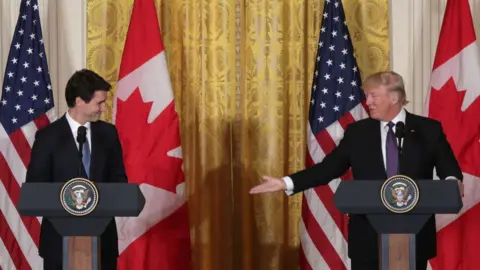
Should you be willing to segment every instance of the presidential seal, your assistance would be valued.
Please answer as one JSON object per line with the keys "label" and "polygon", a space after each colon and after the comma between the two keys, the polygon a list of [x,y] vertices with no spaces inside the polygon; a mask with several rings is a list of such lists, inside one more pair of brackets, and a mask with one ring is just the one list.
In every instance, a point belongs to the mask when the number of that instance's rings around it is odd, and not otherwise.
{"label": "presidential seal", "polygon": [[95,185],[89,180],[82,178],[73,178],[64,184],[61,190],[60,196],[60,200],[63,207],[67,212],[73,215],[78,216],[84,216],[92,212],[96,208],[98,201],[98,191]]}
{"label": "presidential seal", "polygon": [[415,207],[418,202],[419,198],[419,189],[417,184],[410,178],[406,176],[402,175],[396,175],[389,178],[383,183],[380,194],[383,205],[390,211],[396,213],[406,213],[410,211]]}

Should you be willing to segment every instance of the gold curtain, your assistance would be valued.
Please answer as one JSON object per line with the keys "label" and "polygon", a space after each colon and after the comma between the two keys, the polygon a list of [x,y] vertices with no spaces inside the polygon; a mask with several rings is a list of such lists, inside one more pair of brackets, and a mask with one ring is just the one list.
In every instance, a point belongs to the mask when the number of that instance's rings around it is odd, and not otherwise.
{"label": "gold curtain", "polygon": [[[311,82],[324,2],[320,0],[156,0],[158,14],[177,106],[181,121],[181,132],[189,199],[193,261],[193,269],[205,270],[246,269],[296,269],[298,264],[299,230],[298,224],[301,206],[301,194],[289,198],[282,193],[254,196],[248,194],[249,189],[260,182],[261,175],[282,176],[304,168],[305,158],[305,135]],[[115,86],[133,0],[88,0],[88,22],[87,67],[100,73]],[[374,72],[389,69],[388,0],[349,0],[344,2],[349,29],[363,77]],[[112,94],[109,98],[105,120],[111,121]]]}

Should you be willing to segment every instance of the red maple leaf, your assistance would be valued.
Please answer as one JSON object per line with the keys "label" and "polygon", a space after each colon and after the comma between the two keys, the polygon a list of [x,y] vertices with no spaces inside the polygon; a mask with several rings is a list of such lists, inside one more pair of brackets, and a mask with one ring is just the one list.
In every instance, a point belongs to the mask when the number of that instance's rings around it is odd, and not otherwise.
{"label": "red maple leaf", "polygon": [[184,177],[182,169],[182,159],[173,157],[167,155],[168,152],[179,147],[180,143],[178,124],[178,117],[174,107],[174,102],[171,102],[152,123],[148,123],[147,120],[151,110],[152,102],[144,102],[138,88],[124,101],[117,99],[116,124],[121,142],[122,146],[126,170],[129,182],[146,183],[176,193],[176,186],[184,181]]}
{"label": "red maple leaf", "polygon": [[476,176],[480,176],[480,122],[480,99],[478,98],[462,113],[461,108],[466,92],[464,89],[458,91],[452,77],[450,78],[441,89],[437,90],[432,88],[430,97],[429,116],[442,122],[442,126],[456,156],[463,172]]}

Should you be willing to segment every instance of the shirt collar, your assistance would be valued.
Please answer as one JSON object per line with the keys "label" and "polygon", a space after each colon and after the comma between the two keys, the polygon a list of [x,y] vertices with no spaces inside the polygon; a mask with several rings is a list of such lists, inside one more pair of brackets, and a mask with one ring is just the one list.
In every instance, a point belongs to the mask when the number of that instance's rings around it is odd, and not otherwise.
{"label": "shirt collar", "polygon": [[[68,111],[67,110],[66,117],[66,118],[72,130],[76,134],[77,131],[80,126],[82,126],[82,125],[73,119],[70,115]],[[87,133],[89,132],[91,123],[87,121],[83,126],[85,126],[87,129]]]}
{"label": "shirt collar", "polygon": [[[405,109],[402,109],[397,115],[391,122],[393,122],[395,126],[398,122],[402,121],[401,122],[405,123],[406,115]],[[386,128],[389,122],[383,121],[381,121],[382,128]]]}

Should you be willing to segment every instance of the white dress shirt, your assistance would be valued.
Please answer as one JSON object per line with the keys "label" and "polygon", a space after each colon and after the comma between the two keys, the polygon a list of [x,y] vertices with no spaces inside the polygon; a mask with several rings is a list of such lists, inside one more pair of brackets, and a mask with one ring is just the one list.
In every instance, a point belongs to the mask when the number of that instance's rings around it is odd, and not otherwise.
{"label": "white dress shirt", "polygon": [[[381,142],[382,144],[382,152],[384,164],[385,169],[386,167],[386,139],[389,127],[387,126],[388,122],[382,121],[380,121]],[[286,194],[289,195],[293,194],[294,187],[293,182],[290,177],[286,176],[281,179],[283,179],[285,183],[287,188],[286,190]],[[401,121],[402,122],[406,125],[406,113],[405,109],[402,109],[399,113],[391,122],[393,122],[396,126],[396,123]],[[450,176],[445,179],[456,179],[456,177]],[[394,125],[393,129],[394,133],[396,131],[396,127]],[[402,139],[402,145],[401,145],[403,148],[403,141]],[[398,140],[397,143],[398,145]]]}
{"label": "white dress shirt", "polygon": [[[69,115],[68,111],[67,110],[66,117],[66,118],[71,129],[77,148],[78,150],[79,146],[79,145],[77,141],[78,128],[82,125],[76,121]],[[90,131],[91,124],[90,122],[86,122],[83,126],[85,126],[87,130],[86,131],[86,139],[88,142],[89,148],[91,154],[92,149],[91,148],[91,129]]]}

